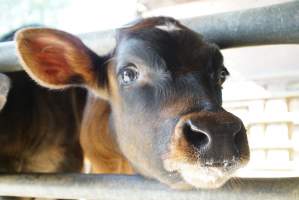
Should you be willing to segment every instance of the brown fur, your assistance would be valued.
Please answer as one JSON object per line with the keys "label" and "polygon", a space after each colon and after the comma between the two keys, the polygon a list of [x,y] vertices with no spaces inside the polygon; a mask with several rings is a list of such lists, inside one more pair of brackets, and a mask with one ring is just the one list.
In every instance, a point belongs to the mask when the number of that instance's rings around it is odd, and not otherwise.
{"label": "brown fur", "polygon": [[114,173],[131,174],[134,172],[128,162],[120,152],[114,139],[111,134],[111,130],[109,128],[109,123],[110,107],[108,103],[95,97],[90,95],[87,102],[84,114],[84,119],[82,125],[82,129],[80,139],[81,144],[84,152],[84,156],[92,163],[92,173]]}
{"label": "brown fur", "polygon": [[0,113],[0,172],[81,172],[83,162],[82,151],[79,142],[79,130],[85,98],[85,92],[78,89],[72,89],[61,92],[53,92],[38,86],[23,72],[7,73],[12,82],[12,88],[9,94],[7,103],[4,108]]}
{"label": "brown fur", "polygon": [[[34,77],[35,74],[39,74],[39,79],[33,78],[40,84],[46,87],[57,88],[61,88],[65,87],[65,83],[71,84],[75,81],[77,82],[95,83],[95,78],[90,57],[92,53],[84,47],[84,45],[81,40],[66,33],[65,32],[51,29],[41,28],[37,28],[33,29],[27,29],[19,33],[16,38],[18,51],[23,53],[20,60],[28,74]],[[79,78],[84,77],[84,80]],[[86,66],[83,68],[80,66]]]}

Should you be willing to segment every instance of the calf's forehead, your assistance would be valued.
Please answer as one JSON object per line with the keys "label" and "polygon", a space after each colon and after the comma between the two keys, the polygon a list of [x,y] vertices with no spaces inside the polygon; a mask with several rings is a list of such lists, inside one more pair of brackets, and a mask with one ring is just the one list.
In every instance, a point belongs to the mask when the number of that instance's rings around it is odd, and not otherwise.
{"label": "calf's forehead", "polygon": [[158,70],[164,70],[168,69],[164,61],[163,55],[162,55],[156,50],[154,46],[145,41],[139,39],[131,38],[123,42],[122,42],[118,49],[116,57],[117,57],[117,67],[118,69],[131,63],[133,63],[139,66],[144,66],[152,68]]}
{"label": "calf's forehead", "polygon": [[[160,60],[163,60],[167,67],[177,69],[181,67],[185,68],[189,66],[200,65],[205,63],[215,49],[203,41],[200,35],[184,27],[180,27],[177,29],[172,28],[171,30],[166,29],[163,25],[155,25],[148,27],[144,27],[139,29],[133,28],[127,28],[119,30],[118,35],[118,41],[116,49],[116,54],[120,60],[125,60],[129,58],[138,58],[145,61],[145,62],[154,63]],[[158,66],[153,64],[149,66]]]}

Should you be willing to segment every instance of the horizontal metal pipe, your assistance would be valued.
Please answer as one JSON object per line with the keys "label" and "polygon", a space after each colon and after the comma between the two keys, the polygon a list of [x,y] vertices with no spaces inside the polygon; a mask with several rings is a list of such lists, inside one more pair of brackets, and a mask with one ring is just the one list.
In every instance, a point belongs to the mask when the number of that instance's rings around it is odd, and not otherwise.
{"label": "horizontal metal pipe", "polygon": [[270,6],[250,9],[232,12],[213,15],[182,20],[183,23],[190,28],[200,33],[204,36],[205,40],[216,43],[221,49],[245,46],[276,44],[299,44],[299,1],[292,1],[290,2]]}
{"label": "horizontal metal pipe", "polygon": [[265,179],[241,179],[229,182],[223,188],[212,190],[189,190],[183,191],[171,189],[161,183],[138,176],[112,175],[68,174],[23,174],[19,175],[0,175],[0,196],[38,197],[41,198],[80,199],[82,198],[87,199],[119,200],[125,199],[136,200],[151,200],[155,199],[172,200],[182,199],[187,200],[191,199],[214,200],[226,199],[233,200],[282,200],[294,200],[299,198],[299,178]]}
{"label": "horizontal metal pipe", "polygon": [[[189,19],[181,20],[183,24],[196,31],[202,34],[206,40],[218,44],[222,49],[235,47],[255,45],[276,44],[282,44],[299,43],[299,1],[292,1],[290,2],[271,6],[238,11],[207,16],[198,17]],[[85,34],[80,36],[84,42],[99,54],[104,53],[112,49],[115,43],[112,30],[108,30],[103,32]],[[23,69],[19,65],[15,52],[15,45],[11,42],[9,43],[0,44],[0,72],[14,71]]]}
{"label": "horizontal metal pipe", "polygon": [[[114,31],[112,30],[107,30],[107,31],[88,33],[79,35],[79,36],[86,45],[100,55],[103,54],[107,53],[115,46]],[[22,70],[22,68],[18,61],[18,58],[16,52],[15,42],[2,42],[4,43],[0,43],[0,72],[9,72],[18,71]]]}

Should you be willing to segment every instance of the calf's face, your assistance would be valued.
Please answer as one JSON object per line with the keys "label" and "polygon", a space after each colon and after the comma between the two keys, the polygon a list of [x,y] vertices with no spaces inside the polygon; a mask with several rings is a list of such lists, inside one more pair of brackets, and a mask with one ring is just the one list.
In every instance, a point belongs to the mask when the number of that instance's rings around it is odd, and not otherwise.
{"label": "calf's face", "polygon": [[217,188],[224,184],[236,170],[246,164],[249,158],[249,152],[245,129],[240,119],[226,111],[222,107],[221,86],[228,72],[223,65],[223,58],[217,47],[203,41],[201,36],[183,26],[173,19],[160,17],[145,19],[118,30],[116,37],[116,46],[110,54],[100,57],[90,50],[76,37],[61,31],[50,29],[28,29],[20,32],[17,36],[17,45],[21,60],[25,69],[31,77],[44,86],[52,88],[62,88],[70,86],[85,86],[101,98],[105,98],[111,105],[110,127],[121,151],[135,169],[141,174],[156,179],[173,187],[180,187],[191,186],[199,188]]}

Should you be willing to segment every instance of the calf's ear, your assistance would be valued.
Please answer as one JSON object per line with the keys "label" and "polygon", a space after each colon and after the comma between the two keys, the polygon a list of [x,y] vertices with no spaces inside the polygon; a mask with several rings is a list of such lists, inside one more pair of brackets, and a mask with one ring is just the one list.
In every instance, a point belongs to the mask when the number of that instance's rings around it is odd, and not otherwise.
{"label": "calf's ear", "polygon": [[106,74],[105,65],[104,67],[105,58],[98,56],[87,47],[83,43],[80,39],[75,36],[65,32],[53,29],[45,28],[32,28],[22,30],[17,33],[15,38],[17,46],[17,50],[19,58],[24,69],[34,80],[42,86],[54,89],[59,89],[72,86],[85,86],[102,90],[104,90],[104,80],[98,80],[101,79],[105,79]]}

